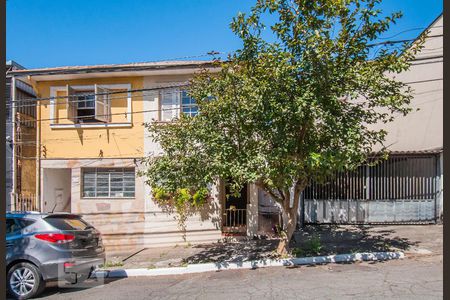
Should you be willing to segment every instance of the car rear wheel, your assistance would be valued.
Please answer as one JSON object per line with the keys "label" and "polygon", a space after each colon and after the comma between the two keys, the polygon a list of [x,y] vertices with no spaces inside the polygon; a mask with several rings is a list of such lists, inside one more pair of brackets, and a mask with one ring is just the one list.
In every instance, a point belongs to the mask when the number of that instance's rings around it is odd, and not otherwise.
{"label": "car rear wheel", "polygon": [[16,299],[28,299],[32,297],[36,296],[45,288],[45,283],[42,278],[41,274],[36,266],[30,263],[25,262],[21,262],[14,265],[9,269],[7,276],[7,281],[8,293]]}

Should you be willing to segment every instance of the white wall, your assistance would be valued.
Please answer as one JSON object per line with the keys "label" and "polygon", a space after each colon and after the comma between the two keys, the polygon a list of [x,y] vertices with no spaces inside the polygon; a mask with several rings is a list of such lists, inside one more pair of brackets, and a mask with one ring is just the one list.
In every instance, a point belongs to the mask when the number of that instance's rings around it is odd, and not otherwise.
{"label": "white wall", "polygon": [[54,207],[54,212],[71,212],[71,169],[43,169],[43,191],[42,195],[43,205],[44,212],[51,212]]}
{"label": "white wall", "polygon": [[[151,196],[151,188],[146,184],[144,184],[145,222],[143,233],[143,243],[146,247],[170,245],[170,244],[183,243],[181,232],[179,231],[175,213],[169,213],[155,203]],[[207,207],[201,212],[195,212],[191,214],[186,222],[187,232],[187,241],[194,243],[208,242],[217,240],[221,238],[220,223],[220,193],[217,186],[214,186],[212,192],[213,198]],[[189,75],[172,75],[148,76],[144,77],[144,89],[178,85],[186,83],[194,74]],[[144,113],[144,122],[151,122],[159,120],[159,90],[154,91],[146,91],[144,94],[144,111],[149,111]],[[144,156],[152,156],[160,154],[162,150],[160,146],[152,140],[147,130],[144,130]]]}

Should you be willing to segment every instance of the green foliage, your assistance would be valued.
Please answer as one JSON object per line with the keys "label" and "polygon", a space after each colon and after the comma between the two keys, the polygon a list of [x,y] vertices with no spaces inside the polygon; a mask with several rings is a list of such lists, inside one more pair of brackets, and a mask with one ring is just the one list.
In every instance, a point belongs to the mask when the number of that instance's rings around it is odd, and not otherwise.
{"label": "green foliage", "polygon": [[154,194],[154,198],[158,201],[163,202],[161,201],[166,201],[170,199],[170,194],[167,192],[162,188],[155,187],[153,190]]}
{"label": "green foliage", "polygon": [[103,267],[107,268],[116,267],[121,267],[125,264],[123,262],[119,261],[106,261]]}
{"label": "green foliage", "polygon": [[[284,219],[293,218],[283,226],[289,239],[296,222],[299,194],[311,180],[322,181],[340,170],[355,168],[367,159],[376,147],[382,148],[386,133],[381,125],[409,112],[413,90],[395,78],[396,74],[408,70],[411,59],[422,48],[424,36],[413,45],[405,44],[398,49],[387,45],[375,52],[370,45],[401,17],[400,12],[385,16],[378,8],[380,0],[324,0],[314,1],[258,0],[249,15],[239,14],[232,20],[231,29],[243,41],[243,47],[228,58],[227,62],[218,62],[219,72],[202,71],[191,82],[189,94],[197,100],[200,112],[196,117],[183,116],[174,122],[145,124],[154,141],[160,144],[164,152],[161,156],[145,158],[146,167],[144,174],[150,186],[164,189],[177,198],[172,204],[179,206],[205,203],[194,194],[223,178],[231,178],[233,191],[238,191],[243,184],[253,182],[266,191],[281,205]],[[268,13],[278,18],[267,27],[262,21]],[[264,40],[266,27],[273,33],[270,40]],[[293,208],[288,204],[293,195],[295,200]],[[189,200],[186,190],[195,192]]]}
{"label": "green foliage", "polygon": [[161,187],[155,186],[152,188],[153,194],[153,198],[155,202],[166,208],[170,211],[174,210],[177,214],[177,219],[179,228],[183,233],[183,239],[187,238],[186,237],[186,225],[185,223],[189,214],[190,210],[194,209],[198,209],[202,207],[207,201],[209,197],[209,192],[207,188],[200,188],[194,192],[186,188],[180,188],[172,192],[169,191]]}
{"label": "green foliage", "polygon": [[312,238],[305,242],[304,246],[297,248],[292,249],[292,253],[295,257],[299,257],[314,256],[320,255],[323,248],[319,237],[315,235]]}
{"label": "green foliage", "polygon": [[194,193],[192,197],[192,202],[194,206],[201,207],[207,201],[209,194],[208,190],[205,188],[201,188]]}

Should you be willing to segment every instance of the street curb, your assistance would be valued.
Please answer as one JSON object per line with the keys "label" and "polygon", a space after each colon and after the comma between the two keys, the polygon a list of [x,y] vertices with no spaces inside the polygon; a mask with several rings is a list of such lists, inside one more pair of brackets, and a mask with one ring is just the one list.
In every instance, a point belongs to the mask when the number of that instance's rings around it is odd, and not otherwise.
{"label": "street curb", "polygon": [[288,259],[281,259],[277,260],[273,259],[248,261],[242,262],[225,262],[215,263],[193,264],[182,267],[176,267],[152,269],[144,269],[146,268],[135,269],[99,270],[95,272],[93,277],[100,278],[122,278],[140,276],[149,276],[176,275],[226,270],[241,269],[252,269],[268,267],[323,264],[330,263],[340,263],[362,261],[380,261],[396,259],[401,259],[405,257],[404,252],[374,252],[372,253],[366,253],[344,254],[326,256],[308,257]]}

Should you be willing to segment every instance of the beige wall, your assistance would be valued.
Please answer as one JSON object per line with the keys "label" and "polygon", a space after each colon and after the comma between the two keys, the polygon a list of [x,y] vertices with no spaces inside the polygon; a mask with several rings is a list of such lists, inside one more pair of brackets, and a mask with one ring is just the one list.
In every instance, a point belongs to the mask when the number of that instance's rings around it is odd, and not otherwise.
{"label": "beige wall", "polygon": [[[41,160],[42,170],[57,169],[63,169],[67,168],[71,170],[71,212],[82,214],[84,218],[101,232],[108,252],[121,252],[138,250],[144,247],[172,246],[184,243],[181,233],[178,228],[178,224],[173,213],[169,213],[152,201],[150,194],[145,192],[143,177],[136,177],[135,197],[120,199],[82,199],[81,194],[81,168],[86,167],[136,167],[136,171],[140,167],[134,159],[100,159],[62,160],[56,159],[54,160]],[[208,206],[200,212],[194,213],[190,216],[187,222],[187,237],[186,241],[191,243],[214,242],[221,238],[219,199],[218,191],[214,187],[213,198]],[[42,177],[43,196],[48,185],[49,181]],[[45,201],[44,195],[40,201]]]}
{"label": "beige wall", "polygon": [[[375,128],[384,128],[388,133],[385,144],[392,151],[430,150],[443,147],[443,36],[438,37],[431,37],[426,40],[424,49],[416,56],[417,60],[412,63],[411,69],[396,76],[397,79],[409,84],[414,90],[414,98],[411,104],[413,111],[405,117],[400,115],[397,116],[394,122],[387,124],[378,124]],[[443,18],[441,17],[431,28],[430,36],[443,35]]]}

